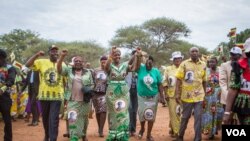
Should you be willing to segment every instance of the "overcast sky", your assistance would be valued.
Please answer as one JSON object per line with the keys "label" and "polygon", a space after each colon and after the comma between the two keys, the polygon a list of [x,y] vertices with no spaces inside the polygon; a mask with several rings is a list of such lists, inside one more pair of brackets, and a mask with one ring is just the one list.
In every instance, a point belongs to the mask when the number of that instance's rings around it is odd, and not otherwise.
{"label": "overcast sky", "polygon": [[134,25],[139,25],[152,18],[163,17],[172,18],[178,21],[184,22],[192,31],[191,36],[185,39],[190,42],[207,48],[210,50],[215,48],[221,41],[228,41],[227,34],[232,27],[237,27],[238,32],[248,28],[250,24],[250,0],[0,0],[0,34],[7,33],[16,28],[27,29],[38,32],[42,38],[55,40],[58,41],[80,41],[93,40],[105,47],[109,46],[108,42],[115,35],[115,31],[119,28]]}

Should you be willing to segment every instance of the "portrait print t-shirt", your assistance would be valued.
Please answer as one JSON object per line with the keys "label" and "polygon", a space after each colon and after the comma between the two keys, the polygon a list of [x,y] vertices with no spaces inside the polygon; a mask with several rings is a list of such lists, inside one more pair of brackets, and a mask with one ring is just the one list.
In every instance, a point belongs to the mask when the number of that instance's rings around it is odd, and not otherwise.
{"label": "portrait print t-shirt", "polygon": [[[40,77],[40,81],[38,99],[41,100],[63,100],[64,97],[63,92],[64,94],[63,83],[63,77],[57,73],[56,66],[57,66],[56,63],[51,62],[49,59],[39,59],[35,61],[33,66],[32,67],[33,70],[35,71],[39,71]],[[63,65],[65,65],[64,63]]]}
{"label": "portrait print t-shirt", "polygon": [[143,66],[142,64],[137,72],[138,76],[138,82],[137,87],[138,95],[141,96],[154,96],[158,94],[159,93],[158,88],[158,84],[162,83],[162,77],[159,70],[158,69],[154,67],[150,70],[147,70],[145,65],[143,63]]}

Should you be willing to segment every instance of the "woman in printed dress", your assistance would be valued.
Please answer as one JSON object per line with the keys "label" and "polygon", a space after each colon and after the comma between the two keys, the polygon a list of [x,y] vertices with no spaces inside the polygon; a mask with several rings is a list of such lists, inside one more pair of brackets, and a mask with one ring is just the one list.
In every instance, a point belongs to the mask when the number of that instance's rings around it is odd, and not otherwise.
{"label": "woman in printed dress", "polygon": [[94,69],[94,73],[93,73],[95,85],[94,90],[94,94],[92,100],[95,110],[97,122],[98,124],[98,132],[100,137],[104,137],[103,132],[104,125],[106,120],[106,114],[107,110],[105,94],[106,94],[107,82],[107,75],[105,71],[104,72],[104,67],[106,63],[107,59],[107,57],[106,56],[102,56],[100,59],[100,67]]}
{"label": "woman in printed dress", "polygon": [[83,141],[87,141],[87,132],[86,134],[89,121],[88,120],[88,115],[90,108],[90,99],[87,100],[87,93],[82,93],[82,88],[87,86],[89,87],[93,87],[93,82],[92,73],[88,70],[83,68],[83,61],[82,57],[78,56],[77,55],[74,59],[74,65],[71,67],[63,67],[62,69],[62,62],[64,58],[67,54],[67,51],[63,51],[65,52],[62,52],[57,65],[58,72],[64,74],[62,75],[68,76],[68,86],[71,93],[70,94],[69,99],[67,105],[68,116],[69,132],[70,140],[72,141],[76,141],[82,138]]}
{"label": "woman in printed dress", "polygon": [[128,141],[129,137],[128,131],[129,127],[128,105],[129,99],[129,95],[128,86],[126,85],[125,78],[127,72],[132,70],[132,67],[128,65],[128,62],[120,63],[121,55],[121,51],[115,47],[112,47],[111,53],[105,66],[105,70],[108,76],[108,85],[106,93],[106,98],[108,114],[109,128],[109,134],[106,140],[109,141]]}
{"label": "woman in printed dress", "polygon": [[217,132],[220,129],[224,111],[221,103],[219,102],[220,100],[221,89],[219,85],[219,71],[217,67],[217,61],[216,57],[211,57],[208,61],[208,65],[209,67],[207,69],[207,83],[206,94],[204,100],[203,106],[202,123],[202,128],[203,134],[208,135],[210,140],[214,139],[214,136]]}
{"label": "woman in printed dress", "polygon": [[163,85],[164,87],[166,98],[169,108],[169,115],[170,119],[169,123],[170,127],[170,131],[169,132],[172,137],[177,137],[179,132],[180,124],[180,113],[181,109],[179,108],[182,107],[178,104],[177,103],[175,99],[175,85],[176,79],[175,75],[182,61],[184,56],[182,55],[180,51],[176,51],[172,53],[172,58],[169,60],[173,61],[173,64],[170,66],[166,67],[165,71],[164,72],[164,77],[165,77]]}

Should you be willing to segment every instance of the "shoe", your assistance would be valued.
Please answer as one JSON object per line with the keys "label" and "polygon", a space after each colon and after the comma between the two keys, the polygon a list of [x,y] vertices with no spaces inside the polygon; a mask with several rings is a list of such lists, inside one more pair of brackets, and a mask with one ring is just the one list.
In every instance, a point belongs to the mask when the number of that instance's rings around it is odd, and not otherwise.
{"label": "shoe", "polygon": [[82,141],[88,141],[87,137],[85,136],[83,136],[82,139]]}
{"label": "shoe", "polygon": [[154,141],[153,137],[152,136],[148,136],[146,140],[147,141]]}
{"label": "shoe", "polygon": [[70,137],[69,133],[65,133],[64,132],[63,137],[65,137],[69,138]]}
{"label": "shoe", "polygon": [[172,129],[170,127],[169,134],[169,135],[173,135],[174,133]]}
{"label": "shoe", "polygon": [[142,139],[144,131],[145,130],[140,130],[138,136],[139,139]]}
{"label": "shoe", "polygon": [[99,137],[104,137],[104,135],[101,131],[99,134]]}
{"label": "shoe", "polygon": [[27,125],[30,126],[37,126],[38,124],[38,122],[36,121],[34,122],[33,122]]}
{"label": "shoe", "polygon": [[178,138],[178,134],[174,133],[170,135],[172,136],[170,137],[174,138]]}
{"label": "shoe", "polygon": [[210,135],[208,139],[209,140],[214,140],[215,136],[214,138],[214,135]]}
{"label": "shoe", "polygon": [[183,141],[183,137],[179,136],[177,138],[172,141]]}
{"label": "shoe", "polygon": [[135,132],[130,132],[130,137],[132,137],[136,135]]}

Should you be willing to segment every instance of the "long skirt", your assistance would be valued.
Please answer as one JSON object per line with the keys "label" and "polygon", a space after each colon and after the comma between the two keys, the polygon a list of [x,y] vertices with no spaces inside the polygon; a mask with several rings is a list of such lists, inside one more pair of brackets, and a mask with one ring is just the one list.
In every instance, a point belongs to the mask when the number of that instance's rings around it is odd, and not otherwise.
{"label": "long skirt", "polygon": [[108,114],[109,128],[109,134],[106,140],[109,141],[128,141],[129,137],[128,133],[129,125],[129,115],[128,111],[129,97],[128,89],[126,84],[125,83],[123,84],[109,84],[108,88],[107,89],[106,99],[107,105]]}
{"label": "long skirt", "polygon": [[[202,130],[203,134],[210,135],[215,135],[216,131],[218,131],[221,127],[222,120],[224,111],[223,108],[222,103],[221,105],[218,101],[217,94],[212,94],[214,95],[206,95],[204,99],[203,106],[202,123]],[[215,107],[215,110],[212,110],[212,107]],[[216,90],[215,92],[217,92]]]}
{"label": "long skirt", "polygon": [[101,94],[95,93],[95,94],[92,99],[95,110],[95,113],[100,113],[107,112],[107,110],[106,99],[105,94]]}
{"label": "long skirt", "polygon": [[152,121],[154,122],[156,117],[158,102],[158,94],[154,96],[139,96],[138,94],[138,113],[140,122],[147,121]]}
{"label": "long skirt", "polygon": [[69,132],[70,136],[70,140],[72,141],[76,141],[84,136],[86,136],[87,132],[88,123],[89,123],[88,119],[88,115],[90,107],[91,106],[90,103],[81,102],[75,101],[68,101],[67,109],[68,113]]}
{"label": "long skirt", "polygon": [[170,121],[171,129],[173,130],[174,134],[178,135],[180,127],[180,113],[177,113],[178,109],[177,111],[177,107],[178,103],[177,105],[175,98],[169,98],[168,104],[169,108]]}

